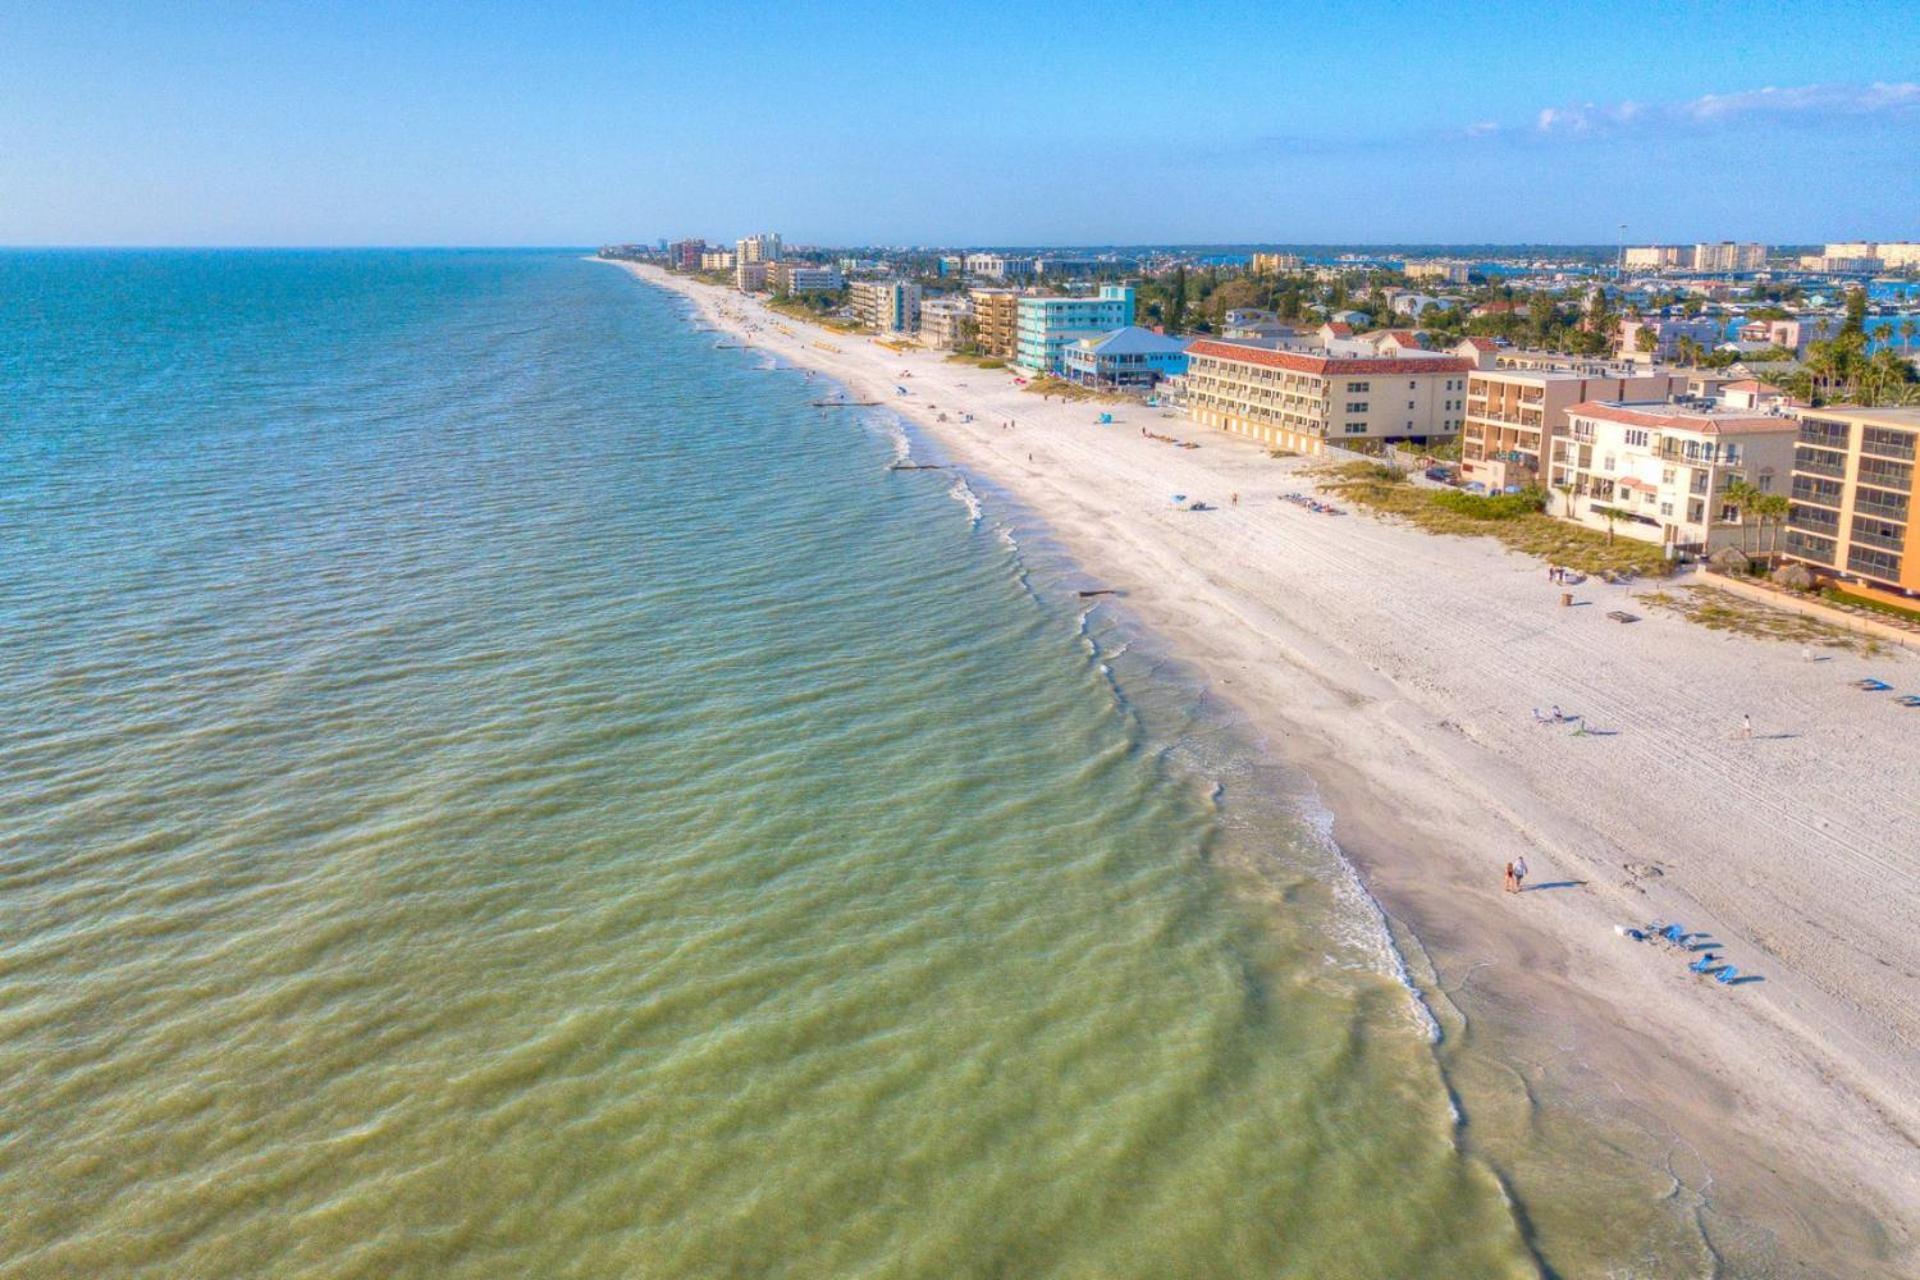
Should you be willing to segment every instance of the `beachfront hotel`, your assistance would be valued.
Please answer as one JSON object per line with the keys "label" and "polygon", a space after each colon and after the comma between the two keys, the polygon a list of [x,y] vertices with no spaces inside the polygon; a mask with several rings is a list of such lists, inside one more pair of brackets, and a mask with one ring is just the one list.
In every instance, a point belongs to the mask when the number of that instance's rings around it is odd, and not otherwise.
{"label": "beachfront hotel", "polygon": [[763,233],[739,239],[736,243],[736,260],[742,264],[778,262],[783,257],[782,238],[776,233]]}
{"label": "beachfront hotel", "polygon": [[919,328],[921,304],[921,287],[915,282],[898,280],[856,281],[849,286],[851,306],[856,319],[867,328],[883,333],[912,334]]}
{"label": "beachfront hotel", "polygon": [[843,286],[843,277],[836,266],[797,261],[784,260],[767,263],[767,286],[776,293],[797,294],[815,292],[835,292]]}
{"label": "beachfront hotel", "polygon": [[1789,417],[1728,408],[1708,402],[1695,404],[1661,401],[1589,401],[1567,409],[1568,431],[1551,446],[1549,483],[1561,493],[1559,515],[1594,528],[1615,528],[1619,533],[1687,552],[1706,554],[1741,540],[1740,515],[1724,500],[1728,487],[1738,479],[1765,493],[1785,493],[1793,463],[1797,424]]}
{"label": "beachfront hotel", "polygon": [[962,344],[973,317],[973,303],[965,294],[957,294],[923,299],[920,311],[920,340],[925,346],[954,351]]}
{"label": "beachfront hotel", "polygon": [[1022,295],[1016,302],[1015,363],[1037,374],[1058,373],[1063,370],[1063,350],[1078,339],[1103,335],[1133,324],[1135,292],[1130,286],[1102,285],[1096,296],[1052,296]]}
{"label": "beachfront hotel", "polygon": [[1676,372],[1614,363],[1588,362],[1562,367],[1480,369],[1468,375],[1460,468],[1462,481],[1483,485],[1489,491],[1543,484],[1552,445],[1566,434],[1568,409],[1589,401],[1660,401],[1686,389],[1685,376]]}
{"label": "beachfront hotel", "polygon": [[1011,289],[975,288],[969,294],[974,310],[977,346],[984,355],[1010,361],[1016,353],[1019,291]]}
{"label": "beachfront hotel", "polygon": [[1920,441],[1920,409],[1830,406],[1799,410],[1785,553],[1822,575],[1852,577],[1867,585],[1905,594],[1920,594],[1920,558],[1910,552],[1908,532],[1920,493],[1915,474],[1916,443]]}
{"label": "beachfront hotel", "polygon": [[1453,355],[1378,355],[1363,346],[1356,353],[1295,351],[1201,339],[1189,346],[1186,397],[1190,417],[1196,423],[1251,437],[1273,447],[1305,454],[1320,454],[1329,441],[1424,441],[1458,432],[1463,419],[1467,378],[1474,363]]}

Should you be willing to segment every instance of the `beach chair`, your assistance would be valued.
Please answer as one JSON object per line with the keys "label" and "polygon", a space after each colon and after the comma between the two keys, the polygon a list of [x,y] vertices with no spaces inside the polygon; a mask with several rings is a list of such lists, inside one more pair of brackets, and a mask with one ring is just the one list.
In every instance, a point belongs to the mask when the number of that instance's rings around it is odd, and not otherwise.
{"label": "beach chair", "polygon": [[1709,967],[1717,960],[1714,953],[1709,951],[1701,955],[1694,963],[1689,966],[1690,971],[1699,974],[1705,973]]}
{"label": "beach chair", "polygon": [[1895,699],[1898,704],[1908,707],[1920,707],[1920,695],[1903,695]]}
{"label": "beach chair", "polygon": [[1677,945],[1682,944],[1687,935],[1681,924],[1675,923],[1668,925],[1659,931],[1662,938]]}
{"label": "beach chair", "polygon": [[1892,686],[1887,682],[1873,678],[1864,678],[1855,682],[1855,687],[1864,691],[1881,692],[1890,690]]}
{"label": "beach chair", "polygon": [[1717,982],[1724,985],[1732,983],[1739,971],[1734,967],[1729,965],[1722,968],[1715,976]]}

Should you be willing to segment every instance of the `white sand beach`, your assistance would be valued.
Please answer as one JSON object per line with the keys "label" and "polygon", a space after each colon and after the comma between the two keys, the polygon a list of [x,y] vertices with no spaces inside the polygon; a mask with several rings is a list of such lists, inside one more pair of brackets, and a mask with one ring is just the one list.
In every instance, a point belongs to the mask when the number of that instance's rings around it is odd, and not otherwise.
{"label": "white sand beach", "polygon": [[[630,266],[642,279],[695,297],[711,322],[917,421],[961,464],[1003,487],[1045,520],[1084,569],[1252,719],[1274,752],[1306,769],[1335,815],[1335,834],[1395,923],[1418,938],[1423,987],[1456,1015],[1448,1030],[1469,1139],[1553,1124],[1556,1104],[1645,1136],[1629,1157],[1672,1178],[1674,1188],[1776,1237],[1781,1252],[1844,1275],[1920,1275],[1920,712],[1851,686],[1868,674],[1920,693],[1920,655],[1896,650],[1871,657],[1710,631],[1630,598],[1650,588],[1584,583],[1567,609],[1540,564],[1487,540],[1436,537],[1363,514],[1316,515],[1280,497],[1312,486],[1305,459],[1272,459],[1254,445],[1149,408],[1041,401],[1007,375],[794,322],[741,295]],[[1755,981],[1728,986],[1688,973],[1684,954],[1621,938],[1615,924],[1679,921]],[[1502,864],[1523,854],[1531,866],[1528,893],[1502,893]],[[1531,712],[1557,704],[1579,724],[1540,725]],[[1506,1077],[1472,1060],[1494,1038]],[[1202,446],[1187,450],[1142,436],[1142,427]],[[1213,510],[1176,510],[1174,493],[1206,500]],[[1606,616],[1624,607],[1643,619],[1625,626]]]}

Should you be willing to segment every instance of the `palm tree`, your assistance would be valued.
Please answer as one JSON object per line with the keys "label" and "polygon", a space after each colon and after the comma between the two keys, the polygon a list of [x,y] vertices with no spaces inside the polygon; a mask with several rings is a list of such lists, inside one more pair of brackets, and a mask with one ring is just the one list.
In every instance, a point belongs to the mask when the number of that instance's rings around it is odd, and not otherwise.
{"label": "palm tree", "polygon": [[1791,512],[1791,499],[1785,494],[1759,494],[1754,506],[1768,527],[1767,553],[1770,559],[1776,554],[1779,532]]}
{"label": "palm tree", "polygon": [[1756,511],[1757,500],[1762,497],[1759,491],[1742,478],[1734,478],[1728,482],[1719,496],[1723,505],[1734,509],[1740,525],[1741,549],[1744,554],[1748,552],[1750,526],[1747,517],[1750,511]]}
{"label": "palm tree", "polygon": [[1607,521],[1608,545],[1613,545],[1615,534],[1615,524],[1617,520],[1628,519],[1632,516],[1631,512],[1621,508],[1610,506],[1595,506],[1590,508],[1593,514],[1600,516]]}
{"label": "palm tree", "polygon": [[1903,341],[1903,349],[1910,353],[1914,345],[1916,338],[1920,338],[1920,319],[1909,315],[1899,326]]}

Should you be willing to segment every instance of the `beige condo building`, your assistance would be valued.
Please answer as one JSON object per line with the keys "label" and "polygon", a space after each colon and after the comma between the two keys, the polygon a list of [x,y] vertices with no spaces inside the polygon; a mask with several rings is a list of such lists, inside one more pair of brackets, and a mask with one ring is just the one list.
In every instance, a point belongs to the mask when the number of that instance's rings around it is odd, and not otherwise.
{"label": "beige condo building", "polygon": [[1362,441],[1424,441],[1460,430],[1471,361],[1451,356],[1334,356],[1200,339],[1189,346],[1185,393],[1190,418],[1196,423],[1251,437],[1268,445],[1306,454],[1320,454],[1327,444]]}
{"label": "beige condo building", "polygon": [[1591,400],[1663,400],[1686,389],[1686,375],[1670,370],[1602,362],[1570,363],[1559,357],[1542,367],[1504,367],[1476,370],[1468,375],[1462,441],[1461,479],[1483,484],[1490,490],[1543,484],[1553,443],[1566,434],[1568,409]]}

